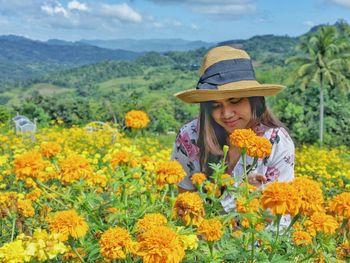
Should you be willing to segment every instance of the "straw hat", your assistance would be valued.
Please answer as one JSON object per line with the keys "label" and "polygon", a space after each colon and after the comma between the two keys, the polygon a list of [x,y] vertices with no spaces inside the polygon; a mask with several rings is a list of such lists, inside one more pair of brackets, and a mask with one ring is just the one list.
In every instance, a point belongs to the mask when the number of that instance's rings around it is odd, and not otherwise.
{"label": "straw hat", "polygon": [[269,96],[274,95],[279,92],[285,87],[281,85],[271,84],[261,84],[256,81],[253,67],[249,56],[245,51],[234,48],[230,46],[220,46],[212,49],[206,54],[200,69],[200,79],[195,89],[191,89],[176,93],[175,96],[187,103],[193,103],[216,100],[231,98],[236,98],[258,96]]}

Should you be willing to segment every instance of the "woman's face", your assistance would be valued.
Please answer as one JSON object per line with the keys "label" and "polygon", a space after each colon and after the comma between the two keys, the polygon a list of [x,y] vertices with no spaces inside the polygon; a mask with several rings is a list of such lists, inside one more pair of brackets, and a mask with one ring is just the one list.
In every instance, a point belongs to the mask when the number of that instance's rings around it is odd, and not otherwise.
{"label": "woman's face", "polygon": [[248,98],[232,98],[228,99],[225,99],[213,101],[213,106],[212,115],[213,119],[229,133],[231,133],[236,129],[240,129],[247,128],[248,124],[251,119],[252,115],[250,103]]}

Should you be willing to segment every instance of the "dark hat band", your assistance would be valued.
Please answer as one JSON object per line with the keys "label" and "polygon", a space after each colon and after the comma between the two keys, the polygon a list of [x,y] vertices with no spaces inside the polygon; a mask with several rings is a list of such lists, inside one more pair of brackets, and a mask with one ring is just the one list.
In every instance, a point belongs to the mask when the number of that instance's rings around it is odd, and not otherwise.
{"label": "dark hat band", "polygon": [[232,82],[244,80],[256,80],[254,70],[250,59],[232,59],[230,60],[225,60],[214,64],[207,68],[204,73],[200,78],[197,85],[196,89],[206,89],[213,90],[217,89],[217,86]]}

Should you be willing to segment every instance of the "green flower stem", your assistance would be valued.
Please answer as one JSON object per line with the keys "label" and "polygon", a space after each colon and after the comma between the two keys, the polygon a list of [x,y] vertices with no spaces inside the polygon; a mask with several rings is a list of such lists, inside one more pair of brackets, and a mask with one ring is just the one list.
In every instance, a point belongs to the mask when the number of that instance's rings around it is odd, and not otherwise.
{"label": "green flower stem", "polygon": [[293,218],[291,222],[284,232],[283,235],[287,234],[291,228],[295,223],[301,216],[302,215],[298,214],[294,217]]}
{"label": "green flower stem", "polygon": [[254,262],[254,256],[255,242],[255,234],[256,233],[252,232],[252,236],[251,247],[252,247],[251,252],[251,262]]}
{"label": "green flower stem", "polygon": [[166,188],[162,197],[161,202],[162,203],[164,203],[165,198],[169,190],[169,185],[166,185]]}
{"label": "green flower stem", "polygon": [[246,149],[244,149],[246,148],[242,149],[241,154],[243,162],[244,174],[243,173],[244,177],[246,186],[246,196],[248,200],[249,194],[249,186],[248,179],[246,160]]}
{"label": "green flower stem", "polygon": [[16,221],[17,217],[15,213],[14,216],[12,224],[11,238],[11,242],[12,242],[14,238],[15,230]]}
{"label": "green flower stem", "polygon": [[281,215],[277,215],[277,217],[275,222],[277,225],[277,230],[275,240],[273,244],[271,254],[270,252],[269,260],[271,260],[274,254],[274,253],[276,246],[276,245],[278,241],[279,234],[279,230],[281,218],[282,217]]}
{"label": "green flower stem", "polygon": [[213,242],[209,241],[207,241],[207,242],[209,249],[211,257],[213,258]]}
{"label": "green flower stem", "polygon": [[[41,188],[45,193],[46,195],[50,194],[47,192],[50,191],[60,196],[65,199],[66,199],[66,197],[59,193],[48,187],[44,184],[38,180],[35,180],[36,184],[40,186]],[[59,200],[55,198],[51,198],[61,205],[66,208],[67,207],[64,203]],[[68,198],[70,200],[67,200],[74,203],[74,201],[73,201]]]}
{"label": "green flower stem", "polygon": [[77,256],[81,262],[85,263],[84,259],[83,259],[79,253],[75,248],[73,244],[73,241],[71,237],[69,237],[68,242],[73,251]]}

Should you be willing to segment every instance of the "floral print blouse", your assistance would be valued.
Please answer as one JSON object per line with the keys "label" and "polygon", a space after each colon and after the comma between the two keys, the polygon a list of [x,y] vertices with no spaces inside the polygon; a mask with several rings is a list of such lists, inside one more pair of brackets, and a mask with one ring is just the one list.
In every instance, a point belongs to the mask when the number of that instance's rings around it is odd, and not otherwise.
{"label": "floral print blouse", "polygon": [[[283,128],[270,128],[260,124],[255,130],[257,135],[267,138],[272,144],[272,148],[271,155],[263,160],[259,159],[256,169],[251,172],[265,175],[268,183],[275,181],[283,182],[287,182],[294,179],[294,161],[295,153],[294,144],[287,131]],[[198,124],[198,118],[182,126],[177,136],[174,145],[171,159],[179,161],[183,167],[187,174],[187,176],[177,185],[180,187],[187,190],[194,190],[195,186],[191,182],[190,177],[193,173],[200,172],[199,154],[199,149],[195,142],[197,142],[199,129]],[[240,158],[233,170],[232,175],[237,183],[243,180],[243,160]],[[247,166],[251,165],[254,162],[252,157],[247,156]]]}

